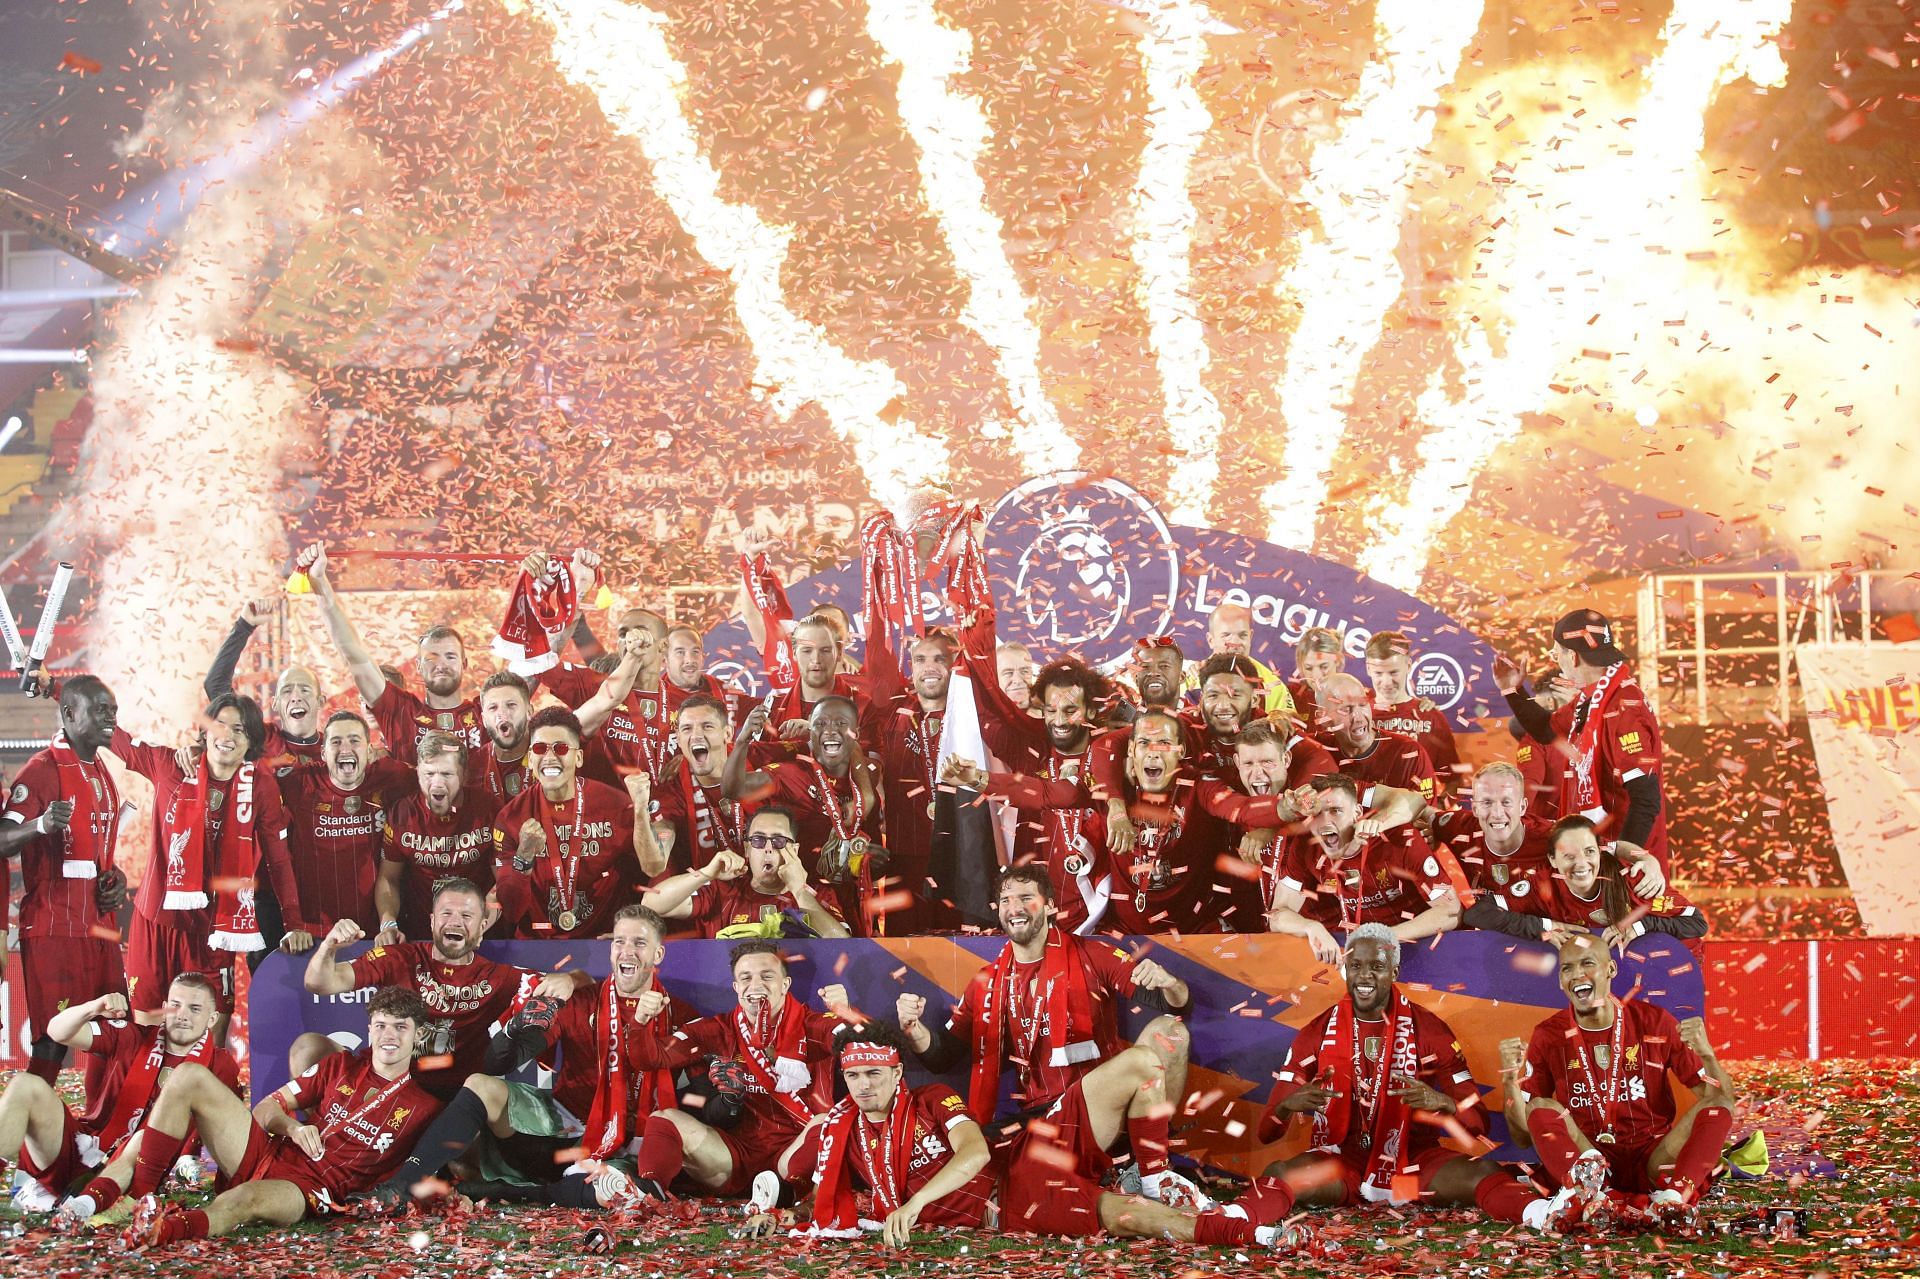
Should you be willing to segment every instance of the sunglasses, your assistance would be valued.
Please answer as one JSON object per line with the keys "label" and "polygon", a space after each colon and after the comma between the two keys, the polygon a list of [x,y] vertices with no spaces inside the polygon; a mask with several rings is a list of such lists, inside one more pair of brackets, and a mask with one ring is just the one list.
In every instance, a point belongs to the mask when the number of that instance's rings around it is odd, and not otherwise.
{"label": "sunglasses", "polygon": [[564,759],[571,754],[574,748],[569,742],[551,742],[537,741],[529,744],[529,752],[536,757],[544,756],[550,753],[559,759]]}
{"label": "sunglasses", "polygon": [[1177,648],[1177,641],[1168,634],[1147,638],[1143,637],[1136,640],[1135,647],[1144,650]]}
{"label": "sunglasses", "polygon": [[755,833],[748,836],[747,841],[750,847],[757,849],[771,848],[778,853],[798,844],[798,840],[782,835],[769,835],[761,833]]}

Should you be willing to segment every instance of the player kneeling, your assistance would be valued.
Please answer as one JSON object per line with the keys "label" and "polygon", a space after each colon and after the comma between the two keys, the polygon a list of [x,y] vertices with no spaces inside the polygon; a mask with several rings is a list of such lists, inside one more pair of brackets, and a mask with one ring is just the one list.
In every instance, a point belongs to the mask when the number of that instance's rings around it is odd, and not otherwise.
{"label": "player kneeling", "polygon": [[[866,1230],[880,1232],[887,1246],[906,1246],[916,1225],[976,1228],[989,1225],[993,1184],[988,1143],[979,1125],[969,1117],[963,1097],[939,1082],[913,1089],[904,1085],[902,1033],[889,1023],[872,1022],[842,1033],[837,1046],[838,1067],[849,1095],[808,1128],[784,1160],[795,1169],[812,1165],[817,1189],[807,1234],[851,1238]],[[749,1220],[749,1231],[770,1234],[788,1215],[764,1211]],[[856,1186],[872,1191],[872,1213],[862,1218],[856,1207]]]}
{"label": "player kneeling", "polygon": [[[175,1070],[161,1091],[143,1133],[130,1193],[143,1197],[130,1234],[131,1242],[155,1246],[225,1234],[253,1221],[285,1226],[338,1211],[348,1196],[368,1188],[393,1170],[435,1114],[440,1104],[417,1084],[411,1072],[416,1046],[431,1015],[417,993],[385,987],[369,1001],[367,1047],[329,1055],[250,1110],[207,1068],[188,1064]],[[195,1126],[229,1187],[202,1210],[165,1209],[152,1197]]]}

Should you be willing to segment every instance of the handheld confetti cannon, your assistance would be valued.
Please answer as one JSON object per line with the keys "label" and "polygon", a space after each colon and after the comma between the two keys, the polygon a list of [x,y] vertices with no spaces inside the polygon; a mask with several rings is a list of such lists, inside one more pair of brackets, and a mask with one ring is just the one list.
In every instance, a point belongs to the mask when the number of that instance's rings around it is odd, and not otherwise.
{"label": "handheld confetti cannon", "polygon": [[35,632],[31,650],[27,648],[3,592],[0,592],[0,632],[15,670],[21,673],[21,691],[30,697],[39,696],[38,678],[43,669],[74,570],[72,564],[64,561],[57,564]]}

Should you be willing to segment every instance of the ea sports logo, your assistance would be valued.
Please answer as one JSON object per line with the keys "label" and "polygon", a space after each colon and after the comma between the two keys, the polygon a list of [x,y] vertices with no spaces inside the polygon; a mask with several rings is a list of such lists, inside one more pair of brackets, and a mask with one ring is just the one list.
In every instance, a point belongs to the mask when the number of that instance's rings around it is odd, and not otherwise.
{"label": "ea sports logo", "polygon": [[1466,683],[1463,671],[1458,661],[1447,654],[1436,652],[1427,652],[1420,655],[1412,664],[1409,675],[1409,691],[1413,697],[1430,699],[1440,710],[1449,709],[1461,700]]}
{"label": "ea sports logo", "polygon": [[1136,638],[1161,633],[1168,627],[1179,588],[1179,560],[1173,536],[1158,510],[1142,495],[1119,480],[1064,471],[1030,480],[1008,493],[989,513],[985,540],[990,572],[1013,583],[1013,606],[1001,620],[1001,639],[1027,641],[1049,651],[1071,650],[1096,667],[1111,667],[1126,659]]}

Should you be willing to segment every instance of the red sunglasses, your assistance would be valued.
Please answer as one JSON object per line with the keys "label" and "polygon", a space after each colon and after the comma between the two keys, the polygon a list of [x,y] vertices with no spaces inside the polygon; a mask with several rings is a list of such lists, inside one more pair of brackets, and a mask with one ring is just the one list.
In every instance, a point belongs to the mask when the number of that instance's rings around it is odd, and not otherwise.
{"label": "red sunglasses", "polygon": [[535,756],[544,756],[551,752],[556,758],[564,759],[571,753],[574,748],[571,743],[563,742],[551,742],[537,741],[529,744],[529,752]]}

